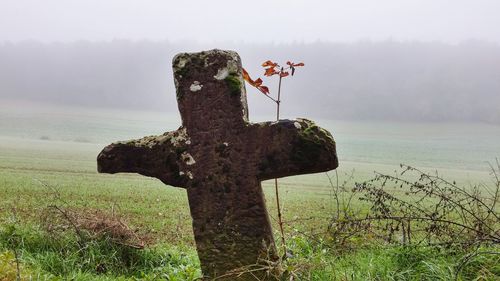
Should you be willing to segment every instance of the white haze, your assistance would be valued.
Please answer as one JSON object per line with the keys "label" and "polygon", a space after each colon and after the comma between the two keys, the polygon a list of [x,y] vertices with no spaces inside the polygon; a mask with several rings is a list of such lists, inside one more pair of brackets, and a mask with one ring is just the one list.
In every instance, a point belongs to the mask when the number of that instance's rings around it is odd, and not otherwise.
{"label": "white haze", "polygon": [[86,40],[96,41],[117,39],[186,41],[209,42],[245,42],[249,43],[334,41],[339,42],[364,40],[429,41],[440,41],[448,43],[457,43],[472,38],[500,43],[500,15],[500,0],[374,0],[330,1],[306,0],[272,1],[267,0],[235,1],[228,0],[218,1],[112,0],[0,0],[0,41],[38,40],[43,42]]}
{"label": "white haze", "polygon": [[[474,41],[455,45],[436,43],[402,43],[386,41],[374,43],[324,43],[279,45],[221,44],[216,47],[236,50],[240,53],[244,66],[254,78],[263,75],[261,64],[264,60],[271,59],[282,63],[288,60],[305,62],[305,67],[298,69],[294,77],[287,77],[283,84],[283,118],[293,118],[299,116],[317,117],[326,119],[420,121],[479,121],[500,124],[500,45]],[[171,64],[172,57],[178,52],[200,50],[207,46],[161,42],[138,42],[121,40],[109,42],[42,43],[24,42],[0,45],[0,100],[19,100],[91,107],[120,108],[155,110],[170,113],[178,113]],[[252,115],[273,112],[273,104],[254,88],[247,86],[248,94]],[[270,86],[272,94],[276,94],[276,79],[265,78],[265,84]]]}
{"label": "white haze", "polygon": [[[255,76],[261,75],[260,63],[269,58],[283,63],[287,60],[304,61],[307,65],[284,85],[286,90],[284,114],[291,117],[303,115],[337,119],[443,121],[479,121],[500,124],[500,0],[374,0],[330,1],[304,0],[274,1],[230,1],[98,0],[0,0],[0,103],[15,100],[92,107],[109,107],[177,112],[170,64],[173,55],[180,52],[217,48],[238,50],[246,68]],[[249,88],[249,97],[253,112],[272,112],[272,105]],[[265,82],[275,89],[273,82]]]}

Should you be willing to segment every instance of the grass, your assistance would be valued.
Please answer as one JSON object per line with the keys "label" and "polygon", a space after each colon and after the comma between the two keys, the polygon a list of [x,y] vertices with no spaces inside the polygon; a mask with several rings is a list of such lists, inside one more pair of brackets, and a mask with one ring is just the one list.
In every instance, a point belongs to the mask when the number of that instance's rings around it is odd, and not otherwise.
{"label": "grass", "polygon": [[[199,264],[195,251],[187,198],[185,190],[165,186],[157,180],[130,174],[108,175],[97,174],[95,158],[102,145],[86,143],[12,139],[2,138],[0,145],[0,280],[12,280],[16,273],[14,249],[18,251],[23,278],[33,277],[42,280],[153,280],[159,279],[174,280],[193,280],[200,276]],[[453,280],[457,266],[467,253],[459,251],[438,251],[432,248],[394,247],[368,241],[353,241],[360,244],[356,251],[342,253],[332,248],[328,241],[313,239],[308,236],[325,231],[334,208],[330,185],[325,175],[317,174],[284,179],[280,181],[287,243],[293,254],[282,267],[300,280]],[[148,243],[145,250],[132,249],[111,243],[106,237],[92,240],[81,250],[77,235],[69,229],[63,235],[55,236],[43,229],[41,216],[49,205],[61,202],[57,200],[68,202],[76,210],[100,210],[119,213],[122,219]],[[474,258],[464,266],[458,280],[498,280],[500,276],[499,255],[481,255]],[[346,180],[354,169],[356,180],[369,179],[373,174],[373,170],[390,173],[395,168],[391,166],[345,162],[339,171],[340,181]],[[462,183],[479,182],[488,176],[487,172],[450,170],[444,170],[445,174]],[[274,202],[273,184],[269,181],[262,184],[268,202]],[[268,203],[273,229],[277,229],[275,204]],[[53,187],[60,198],[55,197],[54,191],[46,188],[44,184]]]}
{"label": "grass", "polygon": [[[139,278],[150,280],[160,279],[177,280],[194,280],[201,275],[198,263],[194,249],[187,247],[177,247],[159,244],[153,247],[140,250],[118,245],[106,238],[100,239],[93,239],[86,242],[84,247],[79,245],[77,236],[69,232],[60,237],[49,234],[35,225],[31,224],[17,227],[15,233],[19,243],[20,254],[24,275],[39,276],[43,279],[54,280],[61,278],[75,280],[135,280]],[[3,227],[0,231],[0,246],[4,247],[3,258],[4,262],[10,259],[10,276],[14,267],[12,251],[6,243],[8,234]]]}
{"label": "grass", "polygon": [[[24,226],[16,231],[21,242],[21,257],[23,277],[34,276],[43,280],[159,280],[196,280],[201,274],[195,251],[191,248],[159,244],[145,250],[141,250],[119,247],[105,240],[93,241],[82,250],[78,246],[74,235],[69,234],[58,240],[33,226]],[[457,264],[465,253],[441,250],[425,247],[391,247],[374,245],[349,254],[339,256],[325,244],[312,242],[302,236],[295,235],[289,238],[288,246],[294,254],[284,264],[285,269],[301,280],[453,280]],[[496,280],[500,273],[499,259],[494,256],[484,256],[473,261],[464,267],[461,274],[457,280]],[[11,276],[16,272],[14,268],[14,256],[10,250],[4,250],[0,257],[0,277]],[[0,241],[5,242],[4,232],[0,232]]]}

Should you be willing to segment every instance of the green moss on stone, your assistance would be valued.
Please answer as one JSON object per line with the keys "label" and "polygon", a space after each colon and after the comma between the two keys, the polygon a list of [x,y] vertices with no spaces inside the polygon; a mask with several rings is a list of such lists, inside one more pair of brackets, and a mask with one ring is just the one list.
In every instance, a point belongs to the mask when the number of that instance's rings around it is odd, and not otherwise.
{"label": "green moss on stone", "polygon": [[184,67],[176,69],[175,72],[176,75],[182,77],[183,79],[186,75],[188,71],[188,67],[184,66]]}
{"label": "green moss on stone", "polygon": [[[324,147],[317,139],[304,136],[299,137],[294,146],[294,150],[292,153],[292,161],[299,162],[304,164],[318,158],[324,150]],[[309,164],[314,165],[314,162]]]}
{"label": "green moss on stone", "polygon": [[306,128],[302,130],[301,134],[307,137],[316,139],[318,141],[325,142],[327,138],[333,142],[334,142],[333,138],[330,133],[326,130],[318,126],[313,122],[309,120],[305,119],[300,119],[300,120],[302,124],[300,125]]}
{"label": "green moss on stone", "polygon": [[[303,129],[299,131],[299,137],[296,142],[292,155],[293,161],[305,163],[317,158],[324,152],[325,145],[328,145],[329,142],[334,143],[333,138],[329,132],[322,128],[318,126],[313,122],[309,120],[301,119],[300,122]],[[314,162],[309,164],[314,165]]]}
{"label": "green moss on stone", "polygon": [[231,95],[236,96],[241,94],[241,82],[237,74],[229,74],[224,80],[229,89]]}

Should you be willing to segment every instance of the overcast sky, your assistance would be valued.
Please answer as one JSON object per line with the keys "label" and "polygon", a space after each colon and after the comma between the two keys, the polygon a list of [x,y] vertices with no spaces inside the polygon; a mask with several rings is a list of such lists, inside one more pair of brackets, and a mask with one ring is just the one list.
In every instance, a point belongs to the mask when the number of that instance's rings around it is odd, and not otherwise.
{"label": "overcast sky", "polygon": [[211,42],[225,41],[254,43],[283,42],[313,42],[317,40],[340,42],[366,40],[397,40],[440,41],[454,43],[470,39],[481,39],[500,43],[500,0],[358,0],[326,1],[308,0],[268,1],[258,0],[242,1],[228,0],[220,1],[210,0],[189,1],[147,0],[0,0],[0,41],[16,41],[32,39],[48,42],[55,41],[133,39]]}

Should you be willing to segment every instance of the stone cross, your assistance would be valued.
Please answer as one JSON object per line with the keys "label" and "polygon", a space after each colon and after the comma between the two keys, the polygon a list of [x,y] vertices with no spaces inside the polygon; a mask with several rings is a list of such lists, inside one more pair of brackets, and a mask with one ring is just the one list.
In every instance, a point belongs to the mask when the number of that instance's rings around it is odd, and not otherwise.
{"label": "stone cross", "polygon": [[[203,274],[207,278],[226,276],[231,271],[264,263],[277,258],[272,231],[260,181],[287,176],[327,171],[338,167],[335,143],[330,133],[306,119],[282,120],[275,122],[249,123],[245,88],[240,59],[237,53],[230,51],[212,50],[207,52],[178,54],[173,60],[174,77],[178,104],[182,119],[182,125],[178,130],[140,139],[114,143],[104,148],[97,158],[99,173],[131,172],[157,178],[167,185],[181,187],[187,190],[196,244]],[[238,278],[254,280],[254,276],[242,274]],[[264,273],[254,272],[250,274],[266,279]],[[235,280],[234,275],[227,280]]]}

